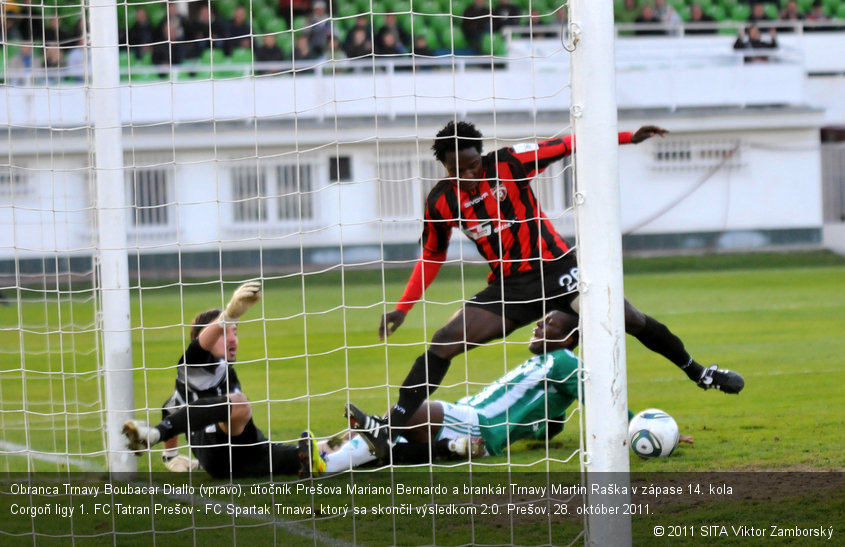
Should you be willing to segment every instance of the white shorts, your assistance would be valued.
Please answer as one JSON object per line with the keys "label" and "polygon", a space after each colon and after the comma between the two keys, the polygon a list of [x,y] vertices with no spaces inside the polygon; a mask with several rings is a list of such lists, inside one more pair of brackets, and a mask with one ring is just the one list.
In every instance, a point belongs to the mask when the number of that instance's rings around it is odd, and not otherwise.
{"label": "white shorts", "polygon": [[481,428],[479,427],[478,412],[472,407],[467,405],[450,403],[439,401],[443,408],[444,417],[442,426],[438,432],[435,440],[439,440],[444,439],[451,440],[463,437],[481,437]]}

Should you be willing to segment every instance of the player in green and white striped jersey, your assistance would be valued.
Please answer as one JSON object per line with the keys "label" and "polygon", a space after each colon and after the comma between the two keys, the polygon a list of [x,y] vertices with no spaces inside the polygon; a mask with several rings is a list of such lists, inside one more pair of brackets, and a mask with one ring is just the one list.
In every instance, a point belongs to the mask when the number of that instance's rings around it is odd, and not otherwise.
{"label": "player in green and white striped jersey", "polygon": [[[396,464],[422,463],[438,457],[501,455],[510,443],[520,439],[548,440],[563,429],[567,408],[578,399],[577,357],[571,351],[578,343],[578,316],[554,310],[537,323],[528,347],[535,355],[475,395],[464,398],[455,403],[434,400],[425,402],[412,417],[401,436],[408,442],[399,442],[392,448],[390,459]],[[327,472],[339,472],[374,460],[378,455],[371,454],[366,431],[361,431],[335,453],[326,454]],[[366,415],[351,404],[348,413],[354,423],[357,414]]]}

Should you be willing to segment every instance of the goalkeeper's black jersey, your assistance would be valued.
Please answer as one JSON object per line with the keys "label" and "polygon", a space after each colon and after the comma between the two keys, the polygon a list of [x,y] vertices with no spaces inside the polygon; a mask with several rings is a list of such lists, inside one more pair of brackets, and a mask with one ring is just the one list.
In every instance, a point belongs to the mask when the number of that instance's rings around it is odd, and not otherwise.
{"label": "goalkeeper's black jersey", "polygon": [[189,403],[201,397],[216,396],[240,391],[240,384],[233,366],[224,359],[216,357],[201,347],[198,340],[193,340],[186,349],[179,361],[177,371],[176,390],[184,397],[184,401]]}

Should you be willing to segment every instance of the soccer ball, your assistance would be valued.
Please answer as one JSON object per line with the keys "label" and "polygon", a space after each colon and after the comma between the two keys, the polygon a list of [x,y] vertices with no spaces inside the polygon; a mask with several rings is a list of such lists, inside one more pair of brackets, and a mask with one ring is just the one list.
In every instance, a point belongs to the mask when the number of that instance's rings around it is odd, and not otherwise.
{"label": "soccer ball", "polygon": [[633,417],[629,423],[628,436],[631,448],[634,453],[643,458],[668,457],[678,445],[679,439],[679,429],[675,420],[669,414],[659,409],[651,408],[642,411]]}

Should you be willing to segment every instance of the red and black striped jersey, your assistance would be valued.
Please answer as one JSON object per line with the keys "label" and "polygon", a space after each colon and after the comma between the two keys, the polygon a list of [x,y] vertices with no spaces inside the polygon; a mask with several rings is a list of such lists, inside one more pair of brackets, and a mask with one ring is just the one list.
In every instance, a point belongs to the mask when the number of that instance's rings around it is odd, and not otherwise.
{"label": "red and black striped jersey", "polygon": [[531,179],[555,162],[572,153],[571,136],[503,148],[482,157],[484,179],[471,191],[462,190],[455,179],[440,180],[427,197],[422,240],[423,248],[423,259],[435,260],[447,250],[453,228],[458,228],[473,242],[490,267],[489,281],[540,268],[541,261],[553,260],[569,251],[567,243],[544,214],[530,183]]}

